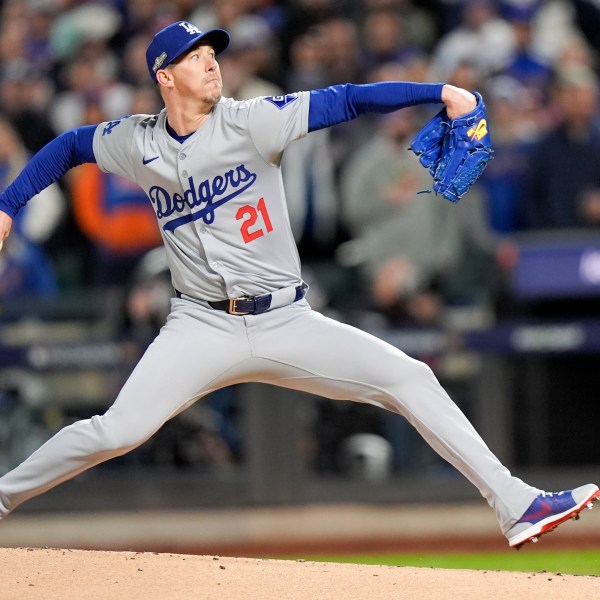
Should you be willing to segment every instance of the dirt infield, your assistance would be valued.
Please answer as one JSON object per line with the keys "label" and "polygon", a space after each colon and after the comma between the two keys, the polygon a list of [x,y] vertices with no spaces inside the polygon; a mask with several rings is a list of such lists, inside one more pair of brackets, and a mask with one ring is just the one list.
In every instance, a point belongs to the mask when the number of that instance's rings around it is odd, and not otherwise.
{"label": "dirt infield", "polygon": [[345,600],[434,599],[459,597],[463,600],[481,600],[507,598],[514,600],[537,598],[562,600],[600,597],[600,578],[544,573],[523,573],[357,565],[174,554],[20,548],[0,549],[0,587],[2,600],[111,600],[137,598],[148,600],[213,600]]}

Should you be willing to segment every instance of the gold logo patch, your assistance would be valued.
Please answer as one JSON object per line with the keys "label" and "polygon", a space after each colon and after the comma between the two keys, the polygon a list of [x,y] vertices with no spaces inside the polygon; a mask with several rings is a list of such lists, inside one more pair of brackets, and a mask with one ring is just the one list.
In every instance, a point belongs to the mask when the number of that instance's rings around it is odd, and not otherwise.
{"label": "gold logo patch", "polygon": [[473,141],[475,140],[480,141],[488,132],[486,119],[481,119],[476,126],[469,129],[467,133],[468,137]]}

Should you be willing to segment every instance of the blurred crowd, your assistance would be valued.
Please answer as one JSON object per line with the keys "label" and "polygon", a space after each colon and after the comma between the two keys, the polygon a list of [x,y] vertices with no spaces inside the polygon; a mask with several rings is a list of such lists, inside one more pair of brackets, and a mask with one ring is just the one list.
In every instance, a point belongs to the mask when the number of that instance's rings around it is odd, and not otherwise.
{"label": "blurred crowd", "polygon": [[[414,107],[386,115],[366,115],[354,121],[315,133],[289,146],[282,161],[290,214],[314,308],[348,314],[358,310],[383,324],[445,325],[453,318],[478,326],[515,311],[506,284],[518,258],[518,239],[529,233],[543,237],[561,231],[574,235],[600,232],[600,0],[0,0],[0,191],[6,188],[34,153],[59,134],[76,127],[136,113],[156,113],[163,107],[146,69],[145,50],[154,33],[171,22],[185,18],[204,30],[220,26],[231,33],[231,46],[219,58],[224,81],[224,95],[238,99],[293,92],[349,82],[358,84],[389,80],[451,83],[483,94],[488,110],[495,156],[468,195],[455,205],[427,192],[432,180],[408,148],[412,137],[441,106]],[[164,321],[172,292],[157,225],[150,203],[138,186],[89,164],[80,166],[31,201],[20,214],[0,256],[0,304],[32,298],[61,300],[61,295],[115,286],[124,292],[119,330],[149,339]],[[239,433],[235,429],[235,390],[227,389],[209,398],[206,410],[190,411],[183,420],[170,426],[137,460],[182,464],[235,462],[242,453]],[[353,404],[319,404],[315,465],[322,471],[339,470],[342,444],[358,435],[367,431],[393,441],[395,468],[416,464],[405,423],[357,411]]]}
{"label": "blurred crowd", "polygon": [[[225,95],[238,99],[318,88],[334,84],[400,80],[449,83],[482,92],[487,105],[495,153],[481,179],[457,206],[429,193],[430,177],[407,148],[413,135],[440,107],[416,107],[381,116],[369,116],[310,135],[289,147],[283,165],[291,221],[312,290],[311,301],[319,308],[365,308],[393,322],[439,323],[449,308],[468,306],[497,314],[505,276],[515,262],[514,236],[529,231],[586,230],[600,227],[600,125],[599,92],[600,4],[598,0],[52,0],[4,0],[0,14],[0,189],[4,189],[32,155],[53,137],[72,128],[135,113],[157,113],[162,107],[146,70],[145,49],[155,31],[173,21],[186,18],[204,30],[218,26],[231,32],[232,45],[220,58]],[[160,263],[148,261],[148,253],[161,245],[150,203],[136,185],[86,164],[32,200],[18,218],[0,260],[0,299],[11,300],[34,294],[46,297],[95,286],[143,284],[130,301],[131,319],[147,314]]]}

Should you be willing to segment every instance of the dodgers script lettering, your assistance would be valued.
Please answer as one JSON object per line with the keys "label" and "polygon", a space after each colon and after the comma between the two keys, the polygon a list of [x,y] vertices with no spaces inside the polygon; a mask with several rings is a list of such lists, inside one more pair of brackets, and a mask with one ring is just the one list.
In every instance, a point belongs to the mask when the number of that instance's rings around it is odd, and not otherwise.
{"label": "dodgers script lettering", "polygon": [[[154,206],[158,218],[167,218],[175,214],[186,213],[169,221],[162,226],[164,230],[171,231],[184,224],[202,218],[205,223],[209,224],[214,222],[216,208],[238,196],[251,186],[257,179],[256,173],[248,170],[243,163],[221,175],[218,175],[211,179],[206,179],[196,185],[192,176],[187,179],[187,187],[182,194],[178,193],[171,194],[161,186],[153,186],[148,193],[150,199]],[[192,210],[198,207],[202,209],[187,214],[187,210]]]}

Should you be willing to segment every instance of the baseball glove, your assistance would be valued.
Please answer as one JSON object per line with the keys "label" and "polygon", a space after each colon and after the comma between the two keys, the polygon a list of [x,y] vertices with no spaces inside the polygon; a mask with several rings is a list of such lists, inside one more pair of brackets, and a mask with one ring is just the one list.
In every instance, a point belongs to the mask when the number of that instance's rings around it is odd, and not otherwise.
{"label": "baseball glove", "polygon": [[412,141],[410,148],[419,158],[422,165],[428,169],[433,178],[433,191],[450,201],[457,202],[469,189],[482,172],[493,153],[487,122],[487,111],[481,95],[475,91],[477,105],[471,112],[451,121],[444,108],[419,131]]}

